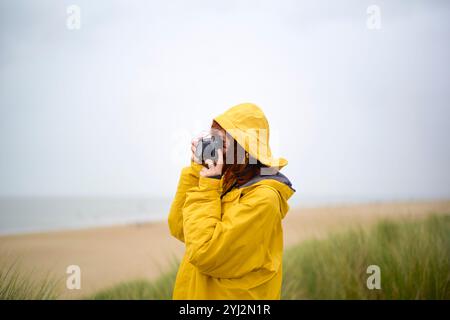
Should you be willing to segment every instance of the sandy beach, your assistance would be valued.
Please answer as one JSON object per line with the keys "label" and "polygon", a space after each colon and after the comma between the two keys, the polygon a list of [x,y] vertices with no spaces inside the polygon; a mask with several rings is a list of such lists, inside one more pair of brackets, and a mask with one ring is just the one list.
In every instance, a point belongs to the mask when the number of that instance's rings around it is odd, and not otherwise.
{"label": "sandy beach", "polygon": [[[17,259],[24,272],[33,272],[34,277],[39,278],[50,275],[61,279],[62,298],[84,298],[101,289],[109,287],[124,281],[139,279],[154,279],[164,271],[174,258],[180,258],[184,251],[183,244],[170,236],[167,223],[163,222],[70,231],[52,232],[35,234],[4,236],[0,237],[1,263],[8,263]],[[375,222],[383,218],[420,218],[432,213],[441,214],[450,214],[450,201],[435,201],[431,202],[382,203],[291,209],[283,223],[284,228],[285,248],[307,239],[324,237],[330,233],[357,226],[369,227]],[[77,265],[81,267],[82,279],[82,288],[78,290],[65,290],[66,268],[70,265]]]}

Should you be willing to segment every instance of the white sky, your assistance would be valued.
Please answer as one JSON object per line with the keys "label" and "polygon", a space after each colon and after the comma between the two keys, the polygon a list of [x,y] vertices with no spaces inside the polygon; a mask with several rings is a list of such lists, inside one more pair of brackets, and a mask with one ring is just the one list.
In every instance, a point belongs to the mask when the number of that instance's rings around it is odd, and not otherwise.
{"label": "white sky", "polygon": [[[286,0],[278,1],[30,1],[0,1],[0,196],[15,195],[173,195],[181,167],[189,162],[189,142],[192,135],[209,126],[213,117],[237,103],[249,101],[261,105],[270,122],[275,154],[289,159],[289,165],[282,171],[292,180],[298,196],[338,197],[409,198],[450,197],[450,95],[448,83],[450,76],[450,1],[311,1]],[[81,7],[81,30],[68,30],[66,7],[73,3]],[[377,4],[381,10],[381,30],[371,30],[366,27],[367,6]]]}

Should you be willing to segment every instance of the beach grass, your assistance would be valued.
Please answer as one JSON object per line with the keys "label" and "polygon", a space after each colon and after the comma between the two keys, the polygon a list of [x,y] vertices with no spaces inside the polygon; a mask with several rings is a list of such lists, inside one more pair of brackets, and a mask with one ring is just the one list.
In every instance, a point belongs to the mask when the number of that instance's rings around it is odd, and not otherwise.
{"label": "beach grass", "polygon": [[41,279],[37,281],[34,276],[35,271],[28,272],[24,272],[19,262],[16,260],[10,264],[0,263],[0,300],[51,300],[56,299],[59,295],[59,290],[57,289],[59,281],[50,275],[46,275],[45,277],[37,277]]}
{"label": "beach grass", "polygon": [[[286,250],[283,261],[282,299],[450,299],[450,215],[433,215],[426,218],[418,219],[383,220],[370,228],[357,228],[332,234],[323,239],[307,240]],[[173,262],[164,274],[155,281],[143,280],[129,281],[107,288],[85,298],[90,299],[113,299],[117,300],[128,299],[142,300],[149,299],[171,299],[178,263]],[[0,271],[0,299],[52,299],[57,297],[54,288],[54,282],[34,283],[11,268]],[[367,272],[370,265],[379,267],[381,289],[368,289],[367,280],[372,274]]]}
{"label": "beach grass", "polygon": [[152,282],[144,279],[121,283],[111,288],[103,290],[95,294],[88,299],[101,300],[168,300],[172,298],[172,293],[175,282],[175,280],[177,269],[177,263],[173,262],[170,267],[171,271],[164,274],[156,280]]}
{"label": "beach grass", "polygon": [[[284,262],[284,273],[282,299],[446,299],[450,299],[450,216],[434,215],[423,220],[405,221],[381,221],[367,232],[359,229],[333,235],[324,240],[310,240],[291,248],[286,252]],[[379,267],[381,278],[381,289],[368,290],[367,280],[373,271],[367,269],[371,264]]]}

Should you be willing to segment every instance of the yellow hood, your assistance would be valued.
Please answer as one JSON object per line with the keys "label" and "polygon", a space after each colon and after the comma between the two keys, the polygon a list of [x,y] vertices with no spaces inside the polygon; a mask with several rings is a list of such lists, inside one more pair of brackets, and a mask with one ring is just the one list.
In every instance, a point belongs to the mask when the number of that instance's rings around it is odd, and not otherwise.
{"label": "yellow hood", "polygon": [[266,117],[261,109],[256,105],[252,103],[242,103],[231,108],[215,118],[213,119],[224,129],[252,156],[257,159],[266,166],[280,169],[287,165],[288,161],[283,158],[273,158],[269,143],[269,137],[270,135],[269,124]]}

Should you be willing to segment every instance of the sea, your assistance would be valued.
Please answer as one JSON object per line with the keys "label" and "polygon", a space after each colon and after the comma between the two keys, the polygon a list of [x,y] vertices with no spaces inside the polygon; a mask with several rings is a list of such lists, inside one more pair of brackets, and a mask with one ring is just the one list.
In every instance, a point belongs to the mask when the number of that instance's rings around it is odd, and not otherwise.
{"label": "sea", "polygon": [[[172,199],[163,197],[49,197],[4,197],[0,198],[0,235],[7,235],[29,233],[35,233],[51,231],[59,231],[119,225],[137,225],[152,222],[167,221],[170,206]],[[296,195],[289,200],[290,207],[312,207],[345,204],[389,201],[393,199],[368,197],[320,196],[306,196],[300,197]]]}
{"label": "sea", "polygon": [[145,197],[0,197],[0,235],[16,234],[66,230],[129,224],[139,224],[164,220],[168,215],[171,199],[167,198]]}

